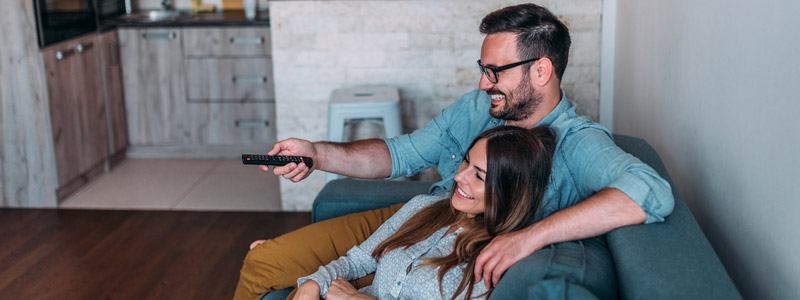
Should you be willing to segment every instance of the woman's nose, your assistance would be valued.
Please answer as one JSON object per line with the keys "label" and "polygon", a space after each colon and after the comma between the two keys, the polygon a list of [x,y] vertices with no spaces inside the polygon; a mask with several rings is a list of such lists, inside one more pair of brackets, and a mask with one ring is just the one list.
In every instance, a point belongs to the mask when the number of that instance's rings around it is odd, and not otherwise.
{"label": "woman's nose", "polygon": [[460,170],[459,170],[456,175],[454,179],[456,182],[462,185],[463,185],[466,183],[465,179],[469,170],[468,168],[464,168]]}

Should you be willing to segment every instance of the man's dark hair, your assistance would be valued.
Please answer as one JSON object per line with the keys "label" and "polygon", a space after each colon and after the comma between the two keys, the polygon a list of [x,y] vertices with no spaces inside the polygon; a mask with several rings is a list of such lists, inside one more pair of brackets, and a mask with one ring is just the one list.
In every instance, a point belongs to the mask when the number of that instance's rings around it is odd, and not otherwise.
{"label": "man's dark hair", "polygon": [[[504,8],[493,12],[484,17],[480,26],[480,32],[484,34],[491,34],[505,32],[516,33],[517,39],[517,52],[522,60],[540,57],[548,57],[552,62],[556,76],[560,81],[566,68],[571,41],[568,28],[546,8],[533,4],[523,4]],[[525,69],[526,75],[529,69]]]}

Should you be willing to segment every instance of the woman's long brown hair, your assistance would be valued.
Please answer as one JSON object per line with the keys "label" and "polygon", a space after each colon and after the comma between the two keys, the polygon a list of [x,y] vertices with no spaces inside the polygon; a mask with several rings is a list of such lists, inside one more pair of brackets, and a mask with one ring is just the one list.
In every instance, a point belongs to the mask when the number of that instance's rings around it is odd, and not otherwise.
{"label": "woman's long brown hair", "polygon": [[[548,127],[538,127],[531,130],[510,126],[502,126],[488,130],[475,138],[468,150],[472,148],[479,139],[487,139],[487,171],[485,179],[485,208],[484,213],[477,215],[456,238],[453,252],[446,256],[431,259],[420,266],[439,267],[438,276],[442,297],[442,281],[447,271],[461,264],[466,264],[465,273],[451,300],[455,299],[462,291],[466,290],[465,299],[469,299],[476,281],[473,270],[478,255],[495,236],[522,229],[538,210],[548,182],[555,148],[555,138]],[[451,201],[455,188],[455,182],[449,198],[432,204],[419,211],[402,225],[399,230],[376,247],[372,254],[377,259],[395,249],[408,247],[424,240],[443,227],[454,225],[465,218],[465,214],[451,207]],[[487,292],[487,298],[493,288]]]}

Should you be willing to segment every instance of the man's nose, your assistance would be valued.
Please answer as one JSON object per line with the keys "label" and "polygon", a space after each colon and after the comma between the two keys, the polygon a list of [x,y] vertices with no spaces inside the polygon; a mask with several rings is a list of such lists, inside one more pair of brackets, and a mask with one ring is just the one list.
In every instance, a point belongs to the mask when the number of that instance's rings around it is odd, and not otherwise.
{"label": "man's nose", "polygon": [[492,88],[494,85],[488,78],[486,74],[482,72],[481,75],[479,83],[479,89],[486,91]]}

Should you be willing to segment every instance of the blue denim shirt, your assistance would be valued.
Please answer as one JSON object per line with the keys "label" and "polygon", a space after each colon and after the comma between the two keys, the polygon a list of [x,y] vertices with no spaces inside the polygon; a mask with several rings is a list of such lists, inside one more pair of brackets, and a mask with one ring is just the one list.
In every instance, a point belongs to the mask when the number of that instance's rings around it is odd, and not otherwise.
{"label": "blue denim shirt", "polygon": [[[657,172],[637,158],[623,151],[613,143],[611,134],[606,128],[585,116],[579,116],[576,112],[577,105],[565,97],[562,90],[562,97],[557,107],[536,126],[550,126],[554,131],[557,143],[551,174],[540,212],[536,220],[543,218],[559,210],[573,205],[608,187],[619,189],[641,206],[647,215],[646,223],[659,222],[672,212],[674,201],[669,183],[660,177]],[[411,133],[385,140],[391,155],[393,168],[390,178],[413,175],[427,168],[436,166],[443,179],[432,186],[431,194],[450,191],[460,163],[473,139],[484,131],[505,124],[505,120],[490,117],[490,97],[484,91],[474,90],[443,110],[441,114],[421,128]]]}

